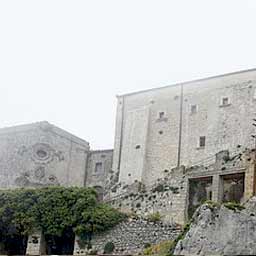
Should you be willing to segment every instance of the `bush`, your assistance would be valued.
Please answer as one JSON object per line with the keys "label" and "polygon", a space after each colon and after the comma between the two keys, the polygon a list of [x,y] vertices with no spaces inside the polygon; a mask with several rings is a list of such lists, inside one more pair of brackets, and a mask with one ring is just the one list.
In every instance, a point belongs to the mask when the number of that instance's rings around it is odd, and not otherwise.
{"label": "bush", "polygon": [[224,206],[227,208],[236,212],[236,211],[240,211],[246,208],[238,203],[234,202],[226,202],[228,203],[224,203]]}
{"label": "bush", "polygon": [[143,251],[143,255],[153,255],[162,256],[166,256],[170,255],[171,248],[173,243],[173,241],[166,241],[159,243],[160,244],[153,245],[147,248]]}
{"label": "bush", "polygon": [[144,246],[145,249],[149,248],[150,246],[151,248],[151,244],[149,243],[145,243]]}
{"label": "bush", "polygon": [[205,206],[208,206],[209,209],[214,210],[215,208],[219,208],[220,206],[221,205],[217,202],[211,201],[212,200],[207,200],[203,203],[207,205]]}
{"label": "bush", "polygon": [[113,253],[113,252],[115,248],[115,246],[113,242],[107,242],[104,247],[104,254],[109,254]]}
{"label": "bush", "polygon": [[71,187],[67,188],[59,187],[47,187],[49,188],[31,189],[0,190],[0,240],[5,241],[8,237],[18,235],[31,235],[36,229],[40,229],[46,235],[61,236],[68,231],[74,232],[82,238],[91,235],[92,231],[96,232],[100,232],[110,228],[122,221],[126,216],[118,211],[105,204],[99,204],[96,199],[97,195],[94,189],[88,188],[81,188]]}
{"label": "bush", "polygon": [[148,221],[156,223],[156,222],[160,222],[162,217],[159,212],[154,213],[150,214],[147,216],[147,219]]}
{"label": "bush", "polygon": [[158,193],[163,192],[165,191],[165,186],[163,184],[159,184],[154,188],[152,190],[153,194],[155,192],[160,192]]}

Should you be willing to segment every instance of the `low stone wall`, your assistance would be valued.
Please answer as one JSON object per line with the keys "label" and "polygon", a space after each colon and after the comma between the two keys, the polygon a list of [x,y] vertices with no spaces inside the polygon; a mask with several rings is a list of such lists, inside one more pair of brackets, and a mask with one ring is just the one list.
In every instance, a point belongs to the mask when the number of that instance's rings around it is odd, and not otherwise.
{"label": "low stone wall", "polygon": [[162,223],[155,223],[142,219],[130,219],[122,223],[117,226],[111,230],[99,235],[97,235],[93,238],[92,243],[93,249],[97,250],[99,254],[102,253],[107,242],[111,242],[115,245],[115,249],[114,253],[119,254],[136,254],[143,250],[146,245],[150,245],[157,244],[163,241],[172,240],[176,238],[180,232],[180,228],[175,225],[166,225]]}

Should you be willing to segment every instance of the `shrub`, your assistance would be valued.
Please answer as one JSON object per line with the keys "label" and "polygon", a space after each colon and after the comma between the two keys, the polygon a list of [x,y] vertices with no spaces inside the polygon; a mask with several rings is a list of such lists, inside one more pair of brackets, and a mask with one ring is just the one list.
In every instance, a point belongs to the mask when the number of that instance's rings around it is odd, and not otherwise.
{"label": "shrub", "polygon": [[151,244],[149,243],[145,243],[144,246],[145,249],[149,248],[150,246],[151,248]]}
{"label": "shrub", "polygon": [[147,219],[148,221],[156,223],[156,222],[160,222],[162,217],[159,212],[154,213],[150,214],[147,216]]}
{"label": "shrub", "polygon": [[236,211],[240,211],[246,208],[238,203],[234,202],[226,202],[228,203],[224,203],[224,206],[227,208],[236,212]]}
{"label": "shrub", "polygon": [[153,245],[147,248],[143,251],[143,255],[153,255],[162,256],[166,256],[170,255],[171,248],[173,243],[173,241],[166,241],[162,242],[158,243],[160,244]]}
{"label": "shrub", "polygon": [[220,206],[220,204],[216,202],[214,202],[210,200],[207,200],[203,203],[207,204],[205,205],[208,206],[209,209],[214,210],[215,208],[219,208]]}
{"label": "shrub", "polygon": [[163,184],[160,184],[158,185],[154,188],[152,190],[153,194],[155,192],[160,192],[158,193],[163,192],[165,191],[165,188]]}
{"label": "shrub", "polygon": [[20,235],[31,235],[36,229],[40,229],[46,235],[61,236],[68,231],[74,232],[82,238],[90,236],[92,232],[92,227],[94,232],[100,232],[110,228],[122,221],[126,216],[118,211],[105,204],[99,204],[97,201],[97,195],[95,190],[90,188],[83,188],[71,187],[67,188],[59,187],[47,187],[49,188],[31,189],[0,190],[0,226],[1,242],[11,236]]}
{"label": "shrub", "polygon": [[179,188],[177,187],[170,187],[169,189],[175,194],[179,194]]}
{"label": "shrub", "polygon": [[141,206],[141,203],[137,203],[135,207],[138,208],[142,207]]}
{"label": "shrub", "polygon": [[104,254],[109,254],[113,253],[113,252],[115,248],[115,246],[113,242],[107,242],[104,247]]}

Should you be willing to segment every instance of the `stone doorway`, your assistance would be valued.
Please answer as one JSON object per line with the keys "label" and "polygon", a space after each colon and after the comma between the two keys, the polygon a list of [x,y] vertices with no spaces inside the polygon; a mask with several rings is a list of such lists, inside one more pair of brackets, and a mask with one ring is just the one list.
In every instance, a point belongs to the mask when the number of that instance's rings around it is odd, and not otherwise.
{"label": "stone doorway", "polygon": [[61,236],[57,236],[45,235],[46,250],[46,254],[49,255],[72,255],[74,250],[75,234],[71,231],[69,232],[65,232],[65,234]]}
{"label": "stone doorway", "polygon": [[241,203],[243,199],[244,195],[245,184],[244,186],[245,174],[243,173],[236,173],[238,174],[233,174],[225,175],[221,176],[221,192],[222,202],[232,202]]}
{"label": "stone doorway", "polygon": [[193,215],[196,209],[203,203],[207,200],[211,200],[212,198],[212,177],[199,177],[201,178],[197,178],[189,179],[189,195],[188,214],[188,218],[190,219]]}

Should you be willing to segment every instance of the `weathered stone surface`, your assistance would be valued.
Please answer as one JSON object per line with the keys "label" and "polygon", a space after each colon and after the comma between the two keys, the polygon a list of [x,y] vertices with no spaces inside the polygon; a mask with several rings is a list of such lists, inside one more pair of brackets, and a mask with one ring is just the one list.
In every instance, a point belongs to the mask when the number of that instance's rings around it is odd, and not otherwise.
{"label": "weathered stone surface", "polygon": [[[121,254],[130,254],[134,255],[143,250],[145,245],[150,244],[156,244],[163,241],[172,240],[176,238],[180,232],[180,228],[176,225],[166,225],[160,222],[155,223],[139,218],[134,219],[132,218],[118,225],[114,228],[106,232],[99,235],[94,236],[92,243],[93,249],[95,249],[100,253],[102,253],[105,245],[108,241],[114,243],[115,247],[115,253],[120,255]],[[73,254],[77,254],[76,251],[79,252],[81,251],[77,245]]]}
{"label": "weathered stone surface", "polygon": [[206,205],[201,206],[195,214],[193,223],[191,225],[190,229],[183,240],[179,241],[175,249],[174,255],[256,255],[256,198],[254,197],[248,201],[245,205],[246,208],[242,210],[233,210],[229,209],[223,205],[220,207],[210,207]]}
{"label": "weathered stone surface", "polygon": [[0,129],[0,188],[36,187],[52,185],[73,186],[84,186],[85,174],[85,169],[89,148],[89,143],[47,122],[36,123]]}
{"label": "weathered stone surface", "polygon": [[[181,134],[180,163],[187,166],[206,159],[210,161],[215,159],[209,159],[217,152],[228,149],[232,152],[240,145],[250,148],[254,146],[251,136],[254,132],[254,128],[251,124],[256,112],[255,96],[256,86],[256,70],[249,70],[245,72],[240,72],[194,81],[129,94],[118,97],[114,154],[113,170],[120,173],[120,180],[130,184],[137,180],[149,185],[158,179],[164,177],[165,170],[170,170],[178,164],[179,134]],[[205,136],[205,146],[200,147],[199,142],[201,136]],[[181,84],[183,85],[183,107],[181,112]],[[180,127],[180,115],[182,111],[182,122]]]}
{"label": "weathered stone surface", "polygon": [[[45,121],[36,123],[10,127],[0,129],[0,189],[5,189],[23,187],[37,187],[53,185],[70,186],[87,186],[101,188],[104,190],[108,181],[108,177],[111,175],[111,171],[113,152],[112,150],[90,151],[89,143]],[[96,164],[101,164],[102,168],[97,173]]]}

